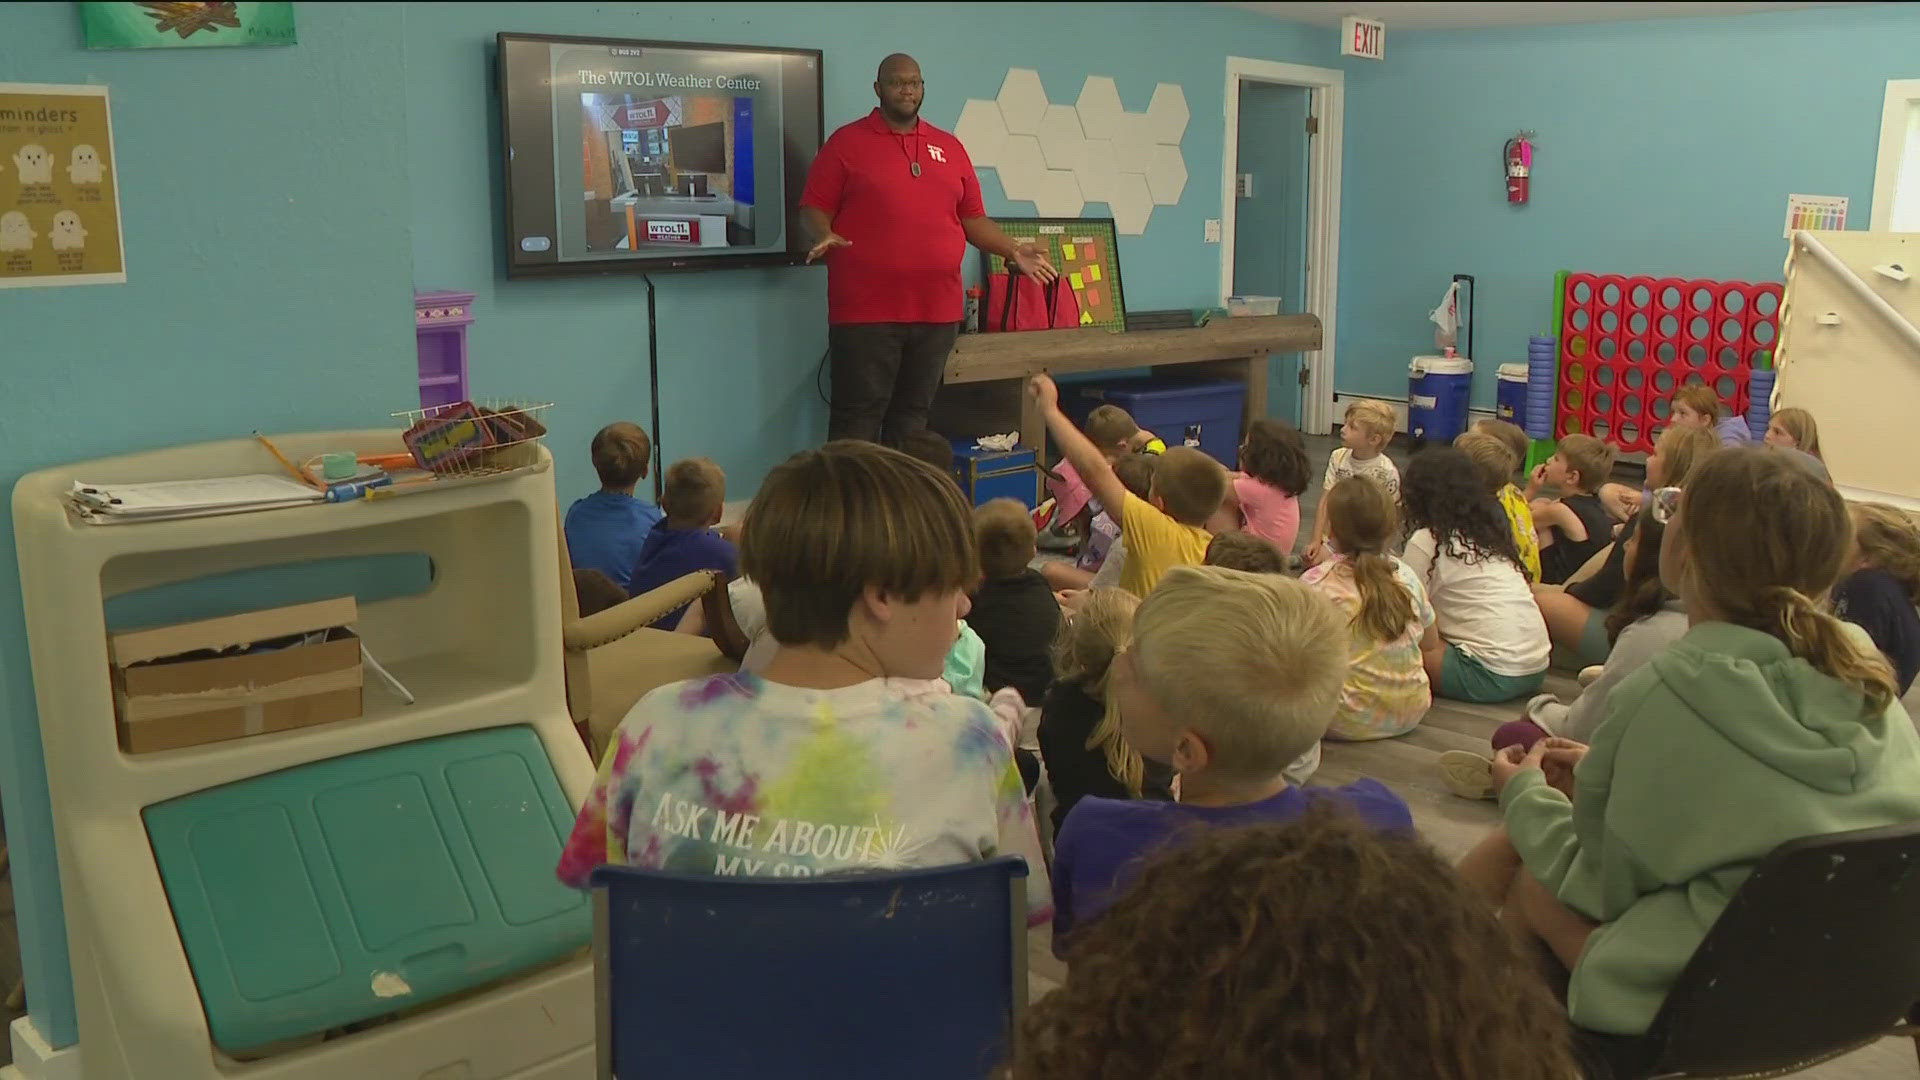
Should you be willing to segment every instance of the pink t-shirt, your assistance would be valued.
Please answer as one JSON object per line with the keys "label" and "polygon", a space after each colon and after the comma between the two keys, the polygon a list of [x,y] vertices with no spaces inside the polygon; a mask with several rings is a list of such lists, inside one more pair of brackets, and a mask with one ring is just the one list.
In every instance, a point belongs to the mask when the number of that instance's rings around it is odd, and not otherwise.
{"label": "pink t-shirt", "polygon": [[1269,541],[1286,554],[1292,551],[1298,533],[1300,512],[1297,496],[1288,494],[1262,481],[1242,473],[1234,473],[1233,488],[1240,505],[1245,531]]}

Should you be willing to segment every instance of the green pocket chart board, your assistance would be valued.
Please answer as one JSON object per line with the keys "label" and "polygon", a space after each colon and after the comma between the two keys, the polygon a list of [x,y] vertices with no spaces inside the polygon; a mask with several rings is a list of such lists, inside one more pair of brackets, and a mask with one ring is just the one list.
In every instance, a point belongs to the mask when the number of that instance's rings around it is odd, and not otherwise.
{"label": "green pocket chart board", "polygon": [[573,817],[537,733],[529,726],[507,726],[405,743],[277,771],[148,806],[142,816],[216,1045],[232,1054],[410,1008],[556,959],[591,942],[590,897],[559,884],[553,872]]}

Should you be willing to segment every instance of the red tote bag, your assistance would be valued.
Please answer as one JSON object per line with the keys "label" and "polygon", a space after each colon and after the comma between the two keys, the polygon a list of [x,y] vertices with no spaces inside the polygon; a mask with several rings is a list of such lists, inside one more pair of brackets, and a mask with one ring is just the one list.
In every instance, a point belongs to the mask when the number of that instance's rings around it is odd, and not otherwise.
{"label": "red tote bag", "polygon": [[1035,330],[1078,327],[1080,314],[1077,296],[1061,277],[1044,286],[1028,275],[1013,271],[988,275],[986,286],[986,316],[984,330],[993,332]]}

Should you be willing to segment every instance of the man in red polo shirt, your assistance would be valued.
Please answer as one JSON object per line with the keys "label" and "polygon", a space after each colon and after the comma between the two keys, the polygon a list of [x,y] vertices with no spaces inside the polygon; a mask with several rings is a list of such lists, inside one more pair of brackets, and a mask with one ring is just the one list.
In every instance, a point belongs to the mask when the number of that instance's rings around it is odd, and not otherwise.
{"label": "man in red polo shirt", "polygon": [[827,258],[832,386],[829,439],[858,438],[898,447],[913,432],[924,428],[963,314],[961,263],[968,242],[1047,283],[1058,274],[1032,244],[1013,241],[985,214],[977,177],[965,149],[953,135],[918,118],[925,87],[918,63],[909,56],[894,53],[881,63],[874,89],[880,105],[866,117],[837,129],[826,141],[811,170],[801,200],[801,221],[814,243],[807,260]]}

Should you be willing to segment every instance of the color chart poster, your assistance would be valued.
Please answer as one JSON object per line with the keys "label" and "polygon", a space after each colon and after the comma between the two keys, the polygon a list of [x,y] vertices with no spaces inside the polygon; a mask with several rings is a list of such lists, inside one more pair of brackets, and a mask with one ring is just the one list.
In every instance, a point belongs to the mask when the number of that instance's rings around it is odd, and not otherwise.
{"label": "color chart poster", "polygon": [[0,288],[13,287],[122,283],[126,281],[107,87],[90,85],[68,86],[0,83]]}
{"label": "color chart poster", "polygon": [[1791,239],[1795,231],[1845,230],[1849,203],[1849,197],[1799,194],[1789,194],[1783,238]]}

